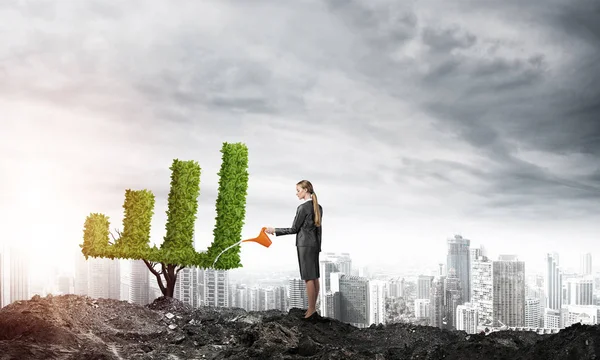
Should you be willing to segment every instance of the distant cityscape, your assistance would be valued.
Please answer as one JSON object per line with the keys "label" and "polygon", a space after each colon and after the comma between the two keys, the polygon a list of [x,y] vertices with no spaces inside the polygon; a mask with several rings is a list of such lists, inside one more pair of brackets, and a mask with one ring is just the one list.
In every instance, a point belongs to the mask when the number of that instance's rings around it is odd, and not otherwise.
{"label": "distant cityscape", "polygon": [[[581,253],[579,272],[568,272],[562,267],[558,253],[539,254],[545,257],[544,268],[537,272],[526,269],[526,264],[515,255],[501,255],[494,259],[489,257],[484,247],[471,247],[471,240],[456,235],[446,240],[447,252],[446,262],[438,265],[436,271],[427,274],[378,272],[370,272],[364,267],[358,268],[352,267],[352,256],[347,253],[321,252],[320,267],[320,291],[317,306],[320,314],[362,328],[375,324],[410,323],[464,331],[470,334],[503,330],[532,331],[542,334],[557,332],[575,323],[600,324],[600,272],[592,273],[592,253]],[[76,256],[74,276],[57,273],[48,274],[47,281],[41,284],[31,284],[26,254],[12,248],[0,249],[0,307],[38,295],[76,294],[96,298],[108,298],[146,305],[162,295],[155,277],[141,260],[85,259],[81,252]],[[307,308],[308,304],[304,282],[299,278],[297,270],[290,267],[290,272],[273,272],[253,278],[249,275],[233,277],[231,271],[191,268],[184,268],[178,275],[174,297],[194,307],[236,307],[251,311],[276,310],[287,311],[291,308]]]}

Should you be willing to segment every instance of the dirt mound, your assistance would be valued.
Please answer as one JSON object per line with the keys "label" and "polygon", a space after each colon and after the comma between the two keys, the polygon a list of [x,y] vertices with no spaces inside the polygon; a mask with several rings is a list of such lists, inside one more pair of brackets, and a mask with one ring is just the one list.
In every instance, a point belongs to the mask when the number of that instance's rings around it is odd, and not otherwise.
{"label": "dirt mound", "polygon": [[20,301],[0,309],[0,359],[305,359],[428,359],[467,360],[494,359],[529,360],[576,359],[580,360],[600,358],[600,325],[591,326],[575,325],[556,334],[548,335],[513,331],[495,332],[487,336],[407,324],[382,325],[359,329],[329,318],[303,319],[303,310],[293,309],[288,313],[276,311],[247,312],[242,309],[214,308],[193,309],[177,300],[161,297],[148,306],[140,306],[121,301],[66,295],[42,298],[37,296],[28,301]]}
{"label": "dirt mound", "polygon": [[189,305],[177,300],[177,299],[161,296],[153,301],[152,303],[148,305],[148,309],[159,311],[171,311],[182,312],[191,311],[192,307]]}

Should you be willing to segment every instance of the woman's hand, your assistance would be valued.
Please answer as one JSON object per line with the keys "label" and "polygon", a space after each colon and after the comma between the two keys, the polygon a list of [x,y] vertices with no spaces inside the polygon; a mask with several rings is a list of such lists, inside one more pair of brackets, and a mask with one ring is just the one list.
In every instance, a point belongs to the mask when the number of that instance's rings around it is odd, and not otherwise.
{"label": "woman's hand", "polygon": [[275,234],[275,229],[272,227],[266,227],[265,233],[266,232],[267,234],[271,234],[271,235]]}

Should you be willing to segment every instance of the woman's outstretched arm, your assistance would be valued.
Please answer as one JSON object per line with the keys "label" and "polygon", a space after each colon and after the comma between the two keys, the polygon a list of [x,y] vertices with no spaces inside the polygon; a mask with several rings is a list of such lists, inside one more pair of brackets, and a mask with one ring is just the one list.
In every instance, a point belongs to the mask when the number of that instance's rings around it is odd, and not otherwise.
{"label": "woman's outstretched arm", "polygon": [[303,206],[299,206],[296,213],[295,217],[293,221],[292,227],[288,228],[275,228],[275,235],[278,236],[284,235],[295,234],[299,232],[299,230],[303,223],[307,214],[306,213]]}

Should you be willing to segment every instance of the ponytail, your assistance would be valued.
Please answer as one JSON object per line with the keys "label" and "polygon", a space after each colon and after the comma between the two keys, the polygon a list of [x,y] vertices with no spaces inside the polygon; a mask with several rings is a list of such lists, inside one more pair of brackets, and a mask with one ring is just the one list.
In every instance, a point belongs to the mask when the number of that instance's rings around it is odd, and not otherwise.
{"label": "ponytail", "polygon": [[313,200],[314,218],[314,222],[317,227],[320,227],[321,223],[321,215],[317,198],[316,194],[314,193],[314,189],[312,184],[310,181],[306,180],[301,180],[295,185],[299,185],[302,188],[304,189],[311,194],[312,202]]}
{"label": "ponytail", "polygon": [[311,195],[313,203],[314,215],[314,222],[317,227],[320,227],[321,223],[321,216],[316,194],[313,192]]}

